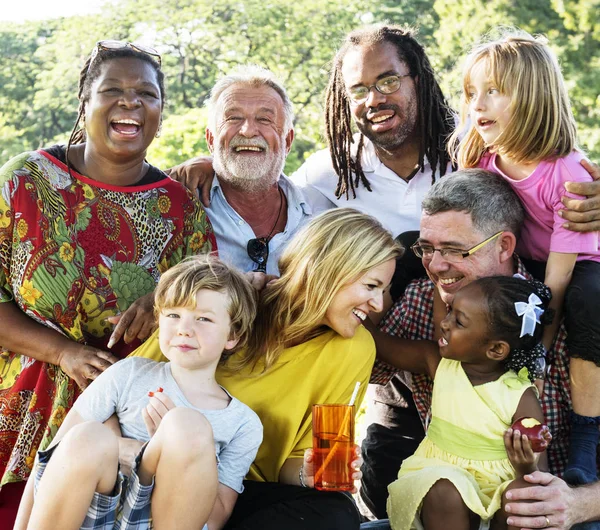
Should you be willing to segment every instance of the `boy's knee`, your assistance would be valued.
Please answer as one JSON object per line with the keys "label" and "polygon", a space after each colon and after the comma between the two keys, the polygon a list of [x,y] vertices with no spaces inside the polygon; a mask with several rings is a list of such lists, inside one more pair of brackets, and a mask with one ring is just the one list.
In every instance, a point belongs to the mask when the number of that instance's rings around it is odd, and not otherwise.
{"label": "boy's knee", "polygon": [[214,441],[212,427],[210,423],[202,413],[189,408],[181,407],[177,407],[169,411],[163,418],[159,427],[159,431],[161,431],[161,436],[165,438],[169,445],[174,446],[181,445],[183,450],[190,451],[196,450],[202,452],[209,446],[214,448]]}
{"label": "boy's knee", "polygon": [[89,421],[77,425],[71,428],[60,443],[60,447],[63,453],[67,455],[69,459],[76,459],[83,465],[87,464],[94,465],[100,463],[118,462],[119,449],[117,437],[113,433],[110,428],[101,423],[93,421]]}

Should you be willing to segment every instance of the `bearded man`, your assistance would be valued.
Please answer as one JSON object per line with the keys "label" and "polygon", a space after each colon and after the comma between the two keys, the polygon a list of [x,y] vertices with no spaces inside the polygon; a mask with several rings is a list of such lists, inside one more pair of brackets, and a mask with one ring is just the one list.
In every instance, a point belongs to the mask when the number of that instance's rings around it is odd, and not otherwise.
{"label": "bearded man", "polygon": [[222,78],[213,87],[208,104],[209,120],[205,138],[213,157],[214,174],[210,189],[210,205],[206,209],[216,236],[220,258],[242,270],[278,274],[277,263],[284,246],[311,214],[311,209],[303,194],[282,172],[284,165],[294,137],[292,104],[284,88],[270,71],[256,66],[245,66]]}

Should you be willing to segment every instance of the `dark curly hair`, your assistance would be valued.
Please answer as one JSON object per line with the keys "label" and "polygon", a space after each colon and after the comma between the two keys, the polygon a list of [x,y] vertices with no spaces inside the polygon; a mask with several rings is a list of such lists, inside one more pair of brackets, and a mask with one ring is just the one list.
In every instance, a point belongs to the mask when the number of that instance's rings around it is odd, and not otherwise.
{"label": "dark curly hair", "polygon": [[85,142],[85,129],[79,125],[85,112],[85,104],[89,101],[92,83],[100,76],[103,64],[111,60],[123,58],[135,58],[150,64],[156,73],[156,79],[159,87],[162,103],[164,106],[165,98],[164,74],[158,62],[149,55],[128,47],[106,50],[98,49],[97,54],[90,54],[80,72],[78,88],[78,98],[79,102],[78,115],[67,144],[66,153],[67,167],[70,171],[69,156],[69,152],[71,145]]}
{"label": "dark curly hair", "polygon": [[[532,381],[537,377],[544,377],[538,360],[544,355],[544,348],[541,342],[544,327],[552,322],[554,315],[554,310],[547,308],[552,296],[550,289],[544,284],[536,280],[528,280],[519,277],[493,276],[476,280],[471,285],[480,287],[487,301],[489,330],[494,339],[506,341],[510,347],[510,352],[505,361],[506,367],[518,373],[524,366],[528,369],[529,377]],[[537,295],[542,303],[539,307],[545,311],[540,318],[540,324],[535,326],[534,334],[520,337],[523,316],[518,315],[515,308],[515,302],[527,302],[531,294]]]}
{"label": "dark curly hair", "polygon": [[454,129],[455,118],[445,99],[424,49],[414,37],[414,30],[402,26],[379,24],[356,30],[348,34],[333,61],[329,82],[326,93],[325,116],[326,136],[330,151],[333,167],[339,178],[335,193],[338,198],[345,194],[348,199],[351,191],[354,198],[360,182],[370,191],[371,187],[362,169],[361,160],[364,138],[361,133],[355,158],[350,149],[353,142],[351,110],[341,69],[345,55],[350,49],[365,45],[372,45],[382,43],[390,43],[396,48],[399,59],[408,66],[411,77],[418,78],[416,84],[419,126],[421,132],[419,162],[419,169],[424,172],[425,156],[429,162],[434,176],[437,171],[440,176],[444,175],[451,160],[447,150],[447,142]]}

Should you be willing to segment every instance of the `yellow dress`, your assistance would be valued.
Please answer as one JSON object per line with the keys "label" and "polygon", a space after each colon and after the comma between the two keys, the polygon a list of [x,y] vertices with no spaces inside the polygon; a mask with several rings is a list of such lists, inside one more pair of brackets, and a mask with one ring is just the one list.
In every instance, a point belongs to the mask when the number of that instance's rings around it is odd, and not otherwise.
{"label": "yellow dress", "polygon": [[512,423],[513,417],[524,392],[533,385],[525,378],[521,378],[514,371],[508,371],[495,381],[476,386],[472,385],[459,362],[442,358],[435,376],[432,401],[432,418],[426,437],[416,450],[415,454],[404,461],[398,475],[398,479],[388,486],[389,495],[387,509],[393,530],[407,530],[421,526],[414,519],[419,516],[422,500],[433,485],[440,479],[449,479],[457,489],[468,508],[481,517],[484,522],[492,518],[501,505],[501,497],[506,487],[515,477],[515,471],[508,458],[503,441],[504,432]]}

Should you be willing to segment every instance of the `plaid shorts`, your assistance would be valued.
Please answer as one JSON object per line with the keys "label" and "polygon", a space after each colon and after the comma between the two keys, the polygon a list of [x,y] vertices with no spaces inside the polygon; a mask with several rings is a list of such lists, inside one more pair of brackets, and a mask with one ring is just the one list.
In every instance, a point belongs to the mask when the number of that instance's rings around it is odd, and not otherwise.
{"label": "plaid shorts", "polygon": [[[130,477],[126,477],[119,471],[115,487],[111,496],[95,492],[92,501],[80,530],[148,530],[153,528],[150,507],[151,497],[154,485],[154,478],[151,485],[141,485],[137,472],[145,447],[145,444],[136,458],[135,466]],[[39,451],[35,468],[35,492],[37,493],[39,482],[52,455],[58,444],[45,451]]]}

